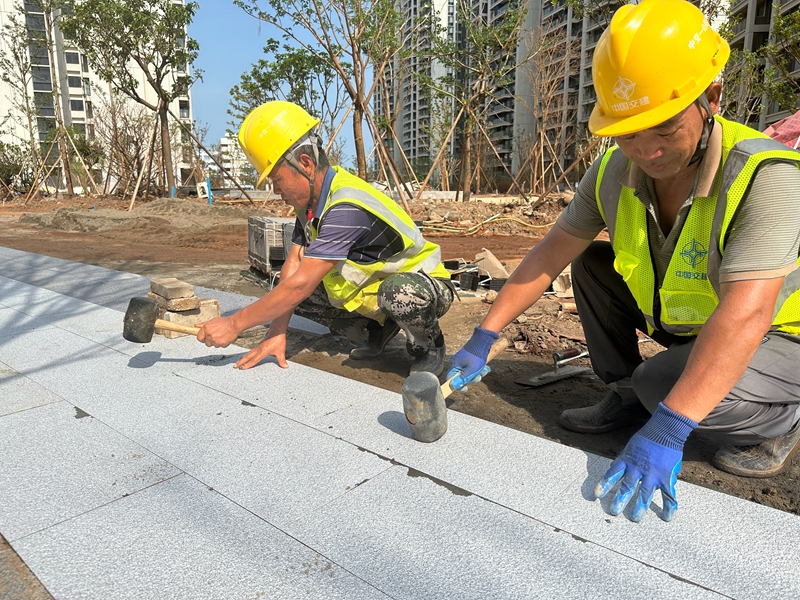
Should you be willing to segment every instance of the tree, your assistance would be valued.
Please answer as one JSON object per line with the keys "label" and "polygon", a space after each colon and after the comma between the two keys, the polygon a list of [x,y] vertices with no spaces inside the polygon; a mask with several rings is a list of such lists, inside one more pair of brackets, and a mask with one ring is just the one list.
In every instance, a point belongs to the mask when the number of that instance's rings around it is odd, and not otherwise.
{"label": "tree", "polygon": [[27,141],[30,155],[30,160],[34,169],[38,168],[39,151],[36,113],[33,98],[30,92],[33,76],[30,54],[30,40],[22,9],[15,12],[9,12],[5,23],[0,31],[0,81],[6,84],[9,94],[7,98],[11,106],[9,118],[13,115],[23,119],[28,135]]}
{"label": "tree", "polygon": [[[273,26],[283,33],[285,37],[323,62],[338,75],[350,100],[357,174],[362,178],[366,178],[366,157],[364,147],[363,122],[369,115],[369,103],[375,88],[375,80],[369,82],[369,70],[372,66],[377,73],[382,70],[392,55],[384,49],[397,43],[402,20],[396,10],[394,0],[366,0],[359,2],[338,0],[322,3],[312,0],[265,0],[269,8],[261,9],[259,0],[234,0],[234,3],[250,15]],[[373,62],[377,56],[380,62]]]}
{"label": "tree", "polygon": [[800,69],[800,11],[796,10],[788,15],[775,14],[770,42],[762,48],[767,64],[764,73],[764,82],[768,99],[776,101],[782,110],[796,110],[800,93],[800,82],[792,73]]}
{"label": "tree", "polygon": [[113,93],[109,95],[98,93],[95,105],[95,137],[106,150],[109,160],[106,187],[109,192],[119,191],[124,195],[133,184],[141,170],[145,169],[149,138],[153,128],[153,114],[145,107],[132,101],[126,96],[114,97]]}
{"label": "tree", "polygon": [[753,52],[746,50],[733,49],[723,72],[723,80],[725,84],[725,89],[720,102],[720,114],[728,119],[743,123],[749,123],[754,117],[757,119],[763,108],[762,97],[769,92],[764,83],[763,57],[761,52]]}
{"label": "tree", "polygon": [[[3,190],[13,190],[17,192],[24,192],[28,190],[32,184],[33,174],[27,154],[26,150],[20,145],[9,143],[4,143],[0,141],[0,180]],[[4,195],[1,191],[0,195]]]}
{"label": "tree", "polygon": [[[176,4],[170,0],[83,0],[75,3],[72,13],[64,17],[61,28],[84,52],[96,73],[134,101],[157,113],[160,125],[161,152],[167,187],[172,188],[175,184],[168,114],[169,104],[177,97],[186,93],[193,82],[202,76],[198,69],[190,73],[191,65],[198,56],[199,48],[197,42],[186,36],[186,30],[199,6],[197,2]],[[153,102],[139,92],[139,84],[132,64],[140,69],[148,85],[155,93],[157,101]]]}
{"label": "tree", "polygon": [[272,100],[284,100],[303,106],[311,115],[319,117],[329,140],[336,133],[336,120],[343,107],[344,100],[343,85],[335,70],[331,68],[328,62],[304,48],[294,48],[270,38],[264,48],[264,52],[268,57],[253,64],[250,71],[242,74],[239,82],[230,91],[230,107],[227,112],[231,117],[229,134],[233,137],[248,114],[259,105]]}
{"label": "tree", "polygon": [[559,176],[576,155],[577,89],[577,79],[580,66],[580,40],[571,36],[568,25],[545,33],[540,29],[532,31],[527,41],[533,48],[532,59],[524,69],[531,83],[532,101],[527,107],[533,115],[536,126],[536,143],[533,138],[520,141],[525,150],[521,153],[520,178],[528,176],[531,192],[546,187],[548,177],[551,182]]}
{"label": "tree", "polygon": [[456,8],[457,22],[455,26],[462,32],[459,41],[447,35],[446,28],[442,27],[438,34],[431,37],[430,57],[447,67],[447,74],[438,78],[422,73],[418,75],[421,84],[429,86],[444,96],[452,98],[456,107],[463,112],[461,135],[461,167],[460,186],[463,191],[465,201],[469,199],[472,182],[479,170],[471,167],[473,136],[478,135],[488,138],[483,124],[490,109],[501,104],[502,100],[513,98],[512,88],[516,71],[531,58],[531,52],[517,52],[527,10],[514,0],[507,5],[502,16],[490,22],[480,9],[480,3],[474,6],[465,0],[458,0]]}

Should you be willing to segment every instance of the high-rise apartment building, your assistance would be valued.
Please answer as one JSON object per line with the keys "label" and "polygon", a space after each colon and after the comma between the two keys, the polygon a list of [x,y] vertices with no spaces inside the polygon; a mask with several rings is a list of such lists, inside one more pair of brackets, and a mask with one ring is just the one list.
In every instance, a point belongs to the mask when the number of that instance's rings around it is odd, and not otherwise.
{"label": "high-rise apartment building", "polygon": [[[486,130],[506,167],[516,175],[529,166],[530,144],[548,145],[553,151],[545,153],[540,170],[546,170],[553,157],[560,163],[550,170],[557,175],[574,161],[588,136],[588,120],[597,99],[593,84],[591,71],[593,52],[617,5],[603,0],[591,3],[592,14],[578,17],[564,0],[527,0],[527,17],[517,54],[520,59],[533,44],[546,40],[547,50],[539,53],[525,66],[518,68],[513,85],[497,92],[491,105],[487,107]],[[730,47],[755,51],[770,38],[775,14],[787,15],[800,9],[800,0],[779,0],[777,9],[771,0],[732,0],[732,11],[740,17]],[[404,150],[416,158],[432,161],[439,149],[421,141],[427,126],[427,112],[419,110],[419,98],[425,96],[424,90],[416,89],[413,93],[396,95],[398,105],[389,107],[398,114],[396,132]],[[466,0],[473,16],[480,16],[488,25],[503,19],[509,0]],[[768,125],[791,114],[771,102],[749,124],[762,131]],[[401,7],[407,17],[424,6],[424,0],[402,0]],[[452,24],[459,2],[451,0],[445,13]],[[462,140],[455,136],[450,149],[455,155],[460,152]],[[794,62],[792,75],[800,82],[800,63]],[[462,34],[457,27],[452,32],[456,42]],[[493,174],[502,177],[502,169],[495,168]],[[453,106],[450,120],[457,111]]]}
{"label": "high-rise apartment building", "polygon": [[[91,69],[83,52],[64,36],[58,26],[59,9],[46,14],[37,1],[0,0],[0,28],[6,28],[14,18],[27,29],[30,37],[34,39],[50,40],[53,49],[52,58],[46,42],[29,44],[28,53],[31,75],[27,88],[34,112],[34,127],[40,141],[44,141],[56,126],[58,116],[64,125],[82,131],[90,138],[94,137],[96,99],[101,93],[108,97],[110,90],[109,84],[101,80]],[[20,91],[0,80],[0,123],[4,124],[0,131],[0,141],[28,146],[29,140],[27,117],[22,106]],[[174,150],[173,160],[176,170],[176,179],[183,181],[191,173],[194,156],[190,148],[187,154],[179,145]],[[138,94],[148,102],[157,103],[157,97],[138,66],[131,62],[129,69],[139,83]],[[171,105],[172,112],[190,125],[192,121],[191,98],[188,91],[185,95],[176,98]],[[15,39],[3,34],[0,43],[7,52]],[[184,0],[172,0],[179,5]]]}
{"label": "high-rise apartment building", "polygon": [[[378,86],[373,103],[375,114],[395,117],[394,135],[384,140],[397,166],[404,166],[404,155],[413,170],[427,169],[440,149],[437,145],[445,136],[440,133],[441,125],[453,117],[453,100],[433,97],[429,90],[423,89],[417,82],[415,74],[422,73],[436,80],[453,73],[450,68],[436,61],[427,61],[420,55],[431,46],[431,37],[441,31],[452,41],[456,40],[455,18],[456,0],[399,0],[399,9],[405,18],[401,32],[407,49],[415,51],[407,61],[396,57],[385,67],[384,80],[389,86]],[[452,138],[448,143],[452,153],[454,143]]]}
{"label": "high-rise apartment building", "polygon": [[[733,37],[730,42],[731,48],[741,50],[756,51],[769,41],[773,27],[776,14],[787,16],[800,10],[800,0],[731,0],[731,10],[737,21],[733,29]],[[764,102],[765,108],[758,114],[751,117],[748,124],[762,131],[769,125],[790,115],[792,111],[781,110],[776,101]],[[794,60],[790,62],[789,69],[794,80],[800,83],[800,63]],[[741,89],[734,92],[739,94],[746,95],[748,90]]]}

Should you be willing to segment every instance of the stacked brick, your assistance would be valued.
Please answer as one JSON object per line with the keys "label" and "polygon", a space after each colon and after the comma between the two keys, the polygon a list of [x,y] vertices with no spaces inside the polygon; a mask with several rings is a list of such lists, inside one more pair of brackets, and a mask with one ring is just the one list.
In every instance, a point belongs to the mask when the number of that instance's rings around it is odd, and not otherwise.
{"label": "stacked brick", "polygon": [[[183,325],[193,326],[197,324],[220,316],[219,302],[214,299],[203,299],[196,296],[192,285],[181,281],[176,278],[151,279],[150,291],[147,296],[159,304],[159,318]],[[156,328],[154,333],[163,335],[168,338],[177,338],[188,334],[185,334]]]}

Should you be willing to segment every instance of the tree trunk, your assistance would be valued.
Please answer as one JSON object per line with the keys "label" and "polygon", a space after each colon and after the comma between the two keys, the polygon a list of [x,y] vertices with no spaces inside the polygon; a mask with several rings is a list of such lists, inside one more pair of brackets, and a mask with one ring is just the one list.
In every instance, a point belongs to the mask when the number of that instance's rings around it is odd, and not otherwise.
{"label": "tree trunk", "polygon": [[45,14],[46,24],[47,46],[50,64],[51,74],[51,82],[53,89],[53,104],[55,117],[58,129],[58,142],[60,159],[61,161],[68,193],[74,196],[74,191],[69,164],[66,142],[64,134],[64,125],[61,110],[61,105],[60,88],[56,68],[53,44],[54,46],[54,26],[51,14],[46,11]]}
{"label": "tree trunk", "polygon": [[464,132],[464,143],[462,149],[462,180],[461,184],[462,192],[462,201],[467,203],[470,199],[472,170],[471,167],[471,142],[473,126],[468,118]]}
{"label": "tree trunk", "polygon": [[363,121],[364,111],[360,103],[356,101],[353,107],[353,127],[355,151],[356,155],[357,175],[360,179],[366,180],[366,161],[364,148],[363,131]]}
{"label": "tree trunk", "polygon": [[168,193],[175,186],[174,171],[171,150],[171,143],[168,119],[168,105],[162,100],[159,106],[158,112],[160,121],[162,154],[163,166],[166,173],[166,186]]}

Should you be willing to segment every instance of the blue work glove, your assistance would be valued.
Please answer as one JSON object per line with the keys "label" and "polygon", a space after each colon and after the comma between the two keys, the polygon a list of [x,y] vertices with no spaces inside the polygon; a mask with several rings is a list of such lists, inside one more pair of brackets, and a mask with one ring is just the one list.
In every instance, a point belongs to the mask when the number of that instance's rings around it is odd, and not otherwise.
{"label": "blue work glove", "polygon": [[690,433],[697,427],[697,423],[667,408],[663,403],[659,403],[650,420],[634,435],[595,488],[595,496],[602,499],[621,478],[621,484],[611,507],[611,514],[618,515],[623,511],[638,487],[638,493],[631,517],[634,522],[640,522],[646,513],[657,488],[661,490],[663,504],[662,519],[669,522],[678,508],[675,486],[680,471],[684,444]]}
{"label": "blue work glove", "polygon": [[490,368],[485,364],[488,354],[494,342],[499,338],[499,334],[476,326],[470,340],[451,358],[446,379],[454,378],[451,384],[454,390],[464,393],[467,389],[466,385],[480,382],[481,378],[490,372]]}

